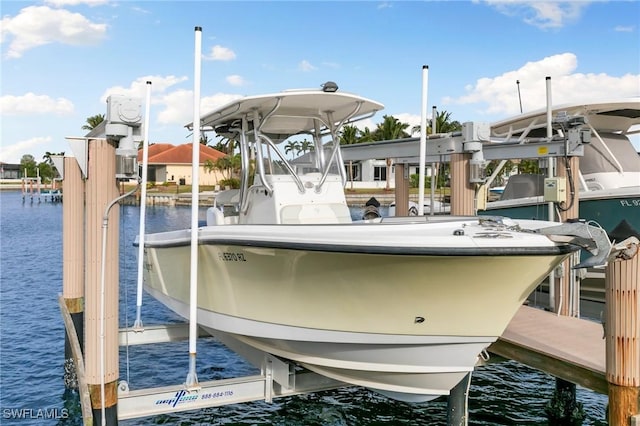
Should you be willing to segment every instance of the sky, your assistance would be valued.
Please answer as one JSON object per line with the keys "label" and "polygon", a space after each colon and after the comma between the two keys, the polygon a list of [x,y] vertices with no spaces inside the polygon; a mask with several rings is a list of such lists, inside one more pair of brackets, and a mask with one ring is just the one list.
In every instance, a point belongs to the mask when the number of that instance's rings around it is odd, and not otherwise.
{"label": "sky", "polygon": [[[202,27],[201,113],[243,96],[265,94],[288,89],[319,88],[325,81],[335,81],[341,89],[384,103],[385,109],[367,124],[373,129],[386,113],[412,125],[420,123],[423,65],[429,66],[427,100],[429,117],[433,105],[459,122],[502,120],[520,113],[520,100],[524,112],[546,107],[545,77],[550,76],[552,104],[595,101],[640,96],[640,1],[585,1],[557,2],[508,0],[500,1],[141,1],[83,0],[1,1],[1,16],[1,122],[0,161],[17,164],[25,153],[40,161],[46,152],[72,154],[66,137],[81,137],[87,133],[82,128],[88,117],[106,113],[106,98],[114,94],[146,99],[146,80],[152,83],[149,123],[149,142],[179,144],[192,142],[192,135],[184,126],[193,120],[195,26]],[[640,151],[640,139],[633,142]]]}

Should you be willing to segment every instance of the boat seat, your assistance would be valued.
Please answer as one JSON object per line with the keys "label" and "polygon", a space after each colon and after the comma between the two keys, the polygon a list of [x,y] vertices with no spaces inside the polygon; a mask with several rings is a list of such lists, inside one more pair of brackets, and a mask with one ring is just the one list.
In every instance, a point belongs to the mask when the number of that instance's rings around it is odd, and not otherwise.
{"label": "boat seat", "polygon": [[207,209],[206,216],[206,222],[207,226],[219,225],[223,225],[226,223],[225,218],[223,212],[219,208],[215,207],[211,207]]}
{"label": "boat seat", "polygon": [[324,223],[328,224],[337,223],[349,223],[352,221],[349,209],[345,204],[335,203],[323,204],[312,205],[314,204],[289,205],[282,208],[280,212],[281,224],[313,224]]}

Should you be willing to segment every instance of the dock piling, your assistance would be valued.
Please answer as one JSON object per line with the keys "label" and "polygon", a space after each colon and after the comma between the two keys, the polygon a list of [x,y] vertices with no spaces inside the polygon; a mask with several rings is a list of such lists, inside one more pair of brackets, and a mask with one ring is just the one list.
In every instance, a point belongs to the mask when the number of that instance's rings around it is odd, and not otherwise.
{"label": "dock piling", "polygon": [[[86,200],[86,246],[87,262],[86,266],[85,347],[86,375],[90,392],[95,424],[117,425],[117,381],[119,376],[118,357],[118,318],[119,256],[118,233],[119,209],[111,209],[108,222],[115,225],[108,228],[106,233],[106,241],[103,242],[103,216],[110,201],[118,197],[119,193],[116,181],[115,147],[105,139],[89,140],[89,155]],[[103,243],[107,247],[106,254],[102,255]]]}
{"label": "dock piling", "polygon": [[[63,160],[66,171],[64,183],[67,202],[63,204],[63,299],[75,327],[80,349],[84,347],[84,249],[84,184],[80,169],[74,157],[67,157]],[[73,367],[73,355],[69,338],[65,332],[65,384],[70,388],[77,388],[76,373]]]}
{"label": "dock piling", "polygon": [[630,238],[627,245],[627,249],[618,253],[616,259],[610,261],[605,270],[605,298],[607,307],[605,332],[606,340],[606,375],[608,386],[609,405],[608,412],[610,425],[629,425],[633,417],[637,419],[640,414],[640,287],[638,279],[640,278],[640,256],[638,252],[640,244],[636,238]]}

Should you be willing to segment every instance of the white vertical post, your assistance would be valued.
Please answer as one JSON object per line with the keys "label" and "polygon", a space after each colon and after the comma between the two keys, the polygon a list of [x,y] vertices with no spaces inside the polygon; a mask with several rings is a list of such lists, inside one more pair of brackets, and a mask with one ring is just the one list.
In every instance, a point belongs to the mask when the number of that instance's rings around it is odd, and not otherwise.
{"label": "white vertical post", "polygon": [[[437,163],[433,162],[431,164],[430,194],[430,215],[435,215],[435,194],[437,179],[437,172],[436,167]],[[437,133],[437,107],[434,105],[432,108],[432,135]]]}
{"label": "white vertical post", "polygon": [[142,295],[143,287],[143,266],[145,235],[146,204],[147,188],[147,181],[148,179],[147,172],[149,137],[150,111],[151,85],[151,81],[146,82],[147,88],[146,93],[145,118],[143,144],[142,171],[141,182],[140,210],[138,260],[137,281],[136,315],[136,319],[132,328],[137,331],[142,331],[143,325],[141,318]]}
{"label": "white vertical post", "polygon": [[428,82],[428,65],[423,65],[422,70],[422,88],[421,111],[420,143],[419,154],[419,177],[418,184],[419,188],[418,205],[418,216],[424,216],[424,192],[426,152],[427,117],[427,104]]}
{"label": "white vertical post", "polygon": [[200,121],[201,46],[202,27],[195,27],[194,78],[193,115],[192,172],[191,251],[190,274],[190,298],[189,321],[189,371],[186,381],[187,388],[197,388],[198,382],[196,371],[196,354],[197,334],[198,282],[198,221],[199,199],[199,151],[201,126]]}
{"label": "white vertical post", "polygon": [[[546,90],[547,112],[546,121],[547,119],[547,130],[546,135],[549,140],[553,137],[552,122],[552,108],[551,85],[551,79],[548,75],[546,78]],[[549,283],[549,303],[550,307],[555,309],[555,274],[552,270],[548,277]],[[554,177],[554,158],[550,157],[547,157],[547,176],[550,178]],[[548,206],[548,221],[554,221],[555,214],[554,203],[549,201]]]}

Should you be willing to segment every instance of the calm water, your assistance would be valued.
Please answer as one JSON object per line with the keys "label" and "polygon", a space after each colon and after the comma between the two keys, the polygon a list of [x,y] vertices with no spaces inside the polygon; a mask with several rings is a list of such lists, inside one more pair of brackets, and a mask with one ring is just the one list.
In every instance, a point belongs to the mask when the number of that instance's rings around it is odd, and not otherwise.
{"label": "calm water", "polygon": [[[27,200],[23,203],[20,192],[2,191],[0,195],[0,425],[81,425],[77,394],[65,390],[63,383],[64,330],[57,299],[62,290],[62,205]],[[393,401],[359,388],[346,388],[337,390],[275,400],[272,404],[257,402],[139,420],[120,422],[124,425],[178,424],[183,425],[216,424],[255,425],[374,425],[387,424],[438,425],[446,423],[446,400],[442,398],[426,404],[414,405]],[[470,393],[470,425],[547,425],[544,408],[553,393],[554,378],[510,361],[478,367],[473,375]],[[121,350],[120,376],[129,382],[131,389],[184,383],[188,367],[188,342],[180,342],[148,346],[139,346]],[[139,223],[137,207],[121,207],[121,326],[132,323],[135,318],[137,251],[132,245]],[[258,373],[249,365],[210,338],[198,342],[198,379],[204,381]],[[147,209],[147,231],[152,232],[187,227],[190,222],[190,209],[156,207]],[[584,404],[586,415],[585,425],[605,425],[606,397],[578,387],[578,401]],[[143,302],[143,320],[145,325],[181,321],[177,317],[145,294]],[[53,420],[8,420],[7,410],[60,410],[64,408],[71,414],[70,418]]]}

